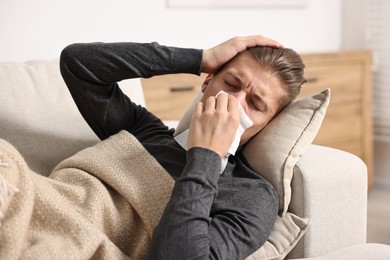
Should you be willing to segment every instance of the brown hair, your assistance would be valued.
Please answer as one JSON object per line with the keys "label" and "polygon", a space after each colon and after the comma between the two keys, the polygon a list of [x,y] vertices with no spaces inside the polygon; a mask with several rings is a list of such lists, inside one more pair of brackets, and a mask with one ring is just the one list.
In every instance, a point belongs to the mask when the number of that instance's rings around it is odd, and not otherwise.
{"label": "brown hair", "polygon": [[289,104],[299,95],[302,84],[306,82],[304,75],[304,70],[305,66],[301,58],[294,50],[286,48],[258,47],[253,47],[246,50],[267,70],[277,77],[286,89],[287,94],[281,101],[280,110]]}

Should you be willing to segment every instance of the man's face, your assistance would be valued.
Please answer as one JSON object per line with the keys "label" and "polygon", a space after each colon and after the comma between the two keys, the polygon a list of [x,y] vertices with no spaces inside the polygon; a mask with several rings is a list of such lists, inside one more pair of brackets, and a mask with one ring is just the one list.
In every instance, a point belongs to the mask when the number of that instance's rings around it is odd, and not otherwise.
{"label": "man's face", "polygon": [[230,61],[226,66],[215,75],[209,75],[206,79],[202,87],[203,96],[201,100],[204,104],[208,97],[216,95],[221,90],[235,96],[249,117],[254,123],[252,127],[248,128],[241,137],[241,144],[245,143],[262,129],[273,117],[278,112],[281,98],[287,94],[283,88],[278,78],[267,71],[247,52],[243,52]]}

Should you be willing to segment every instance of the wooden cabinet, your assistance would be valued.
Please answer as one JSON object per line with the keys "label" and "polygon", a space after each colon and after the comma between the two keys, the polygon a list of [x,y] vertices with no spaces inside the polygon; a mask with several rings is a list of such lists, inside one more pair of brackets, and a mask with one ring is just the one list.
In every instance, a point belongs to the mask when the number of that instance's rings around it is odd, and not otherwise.
{"label": "wooden cabinet", "polygon": [[[372,150],[372,123],[371,100],[371,55],[369,51],[353,51],[349,52],[322,53],[316,54],[301,54],[306,66],[305,77],[308,82],[303,85],[299,98],[320,92],[326,88],[331,88],[331,101],[324,121],[314,143],[347,151],[361,157],[368,167],[369,188],[372,184],[373,165]],[[199,76],[183,74],[176,74],[153,77],[149,79],[143,79],[142,84],[144,89],[147,108],[164,120],[176,120],[180,119],[193,99],[200,91],[202,83],[206,75]]]}
{"label": "wooden cabinet", "polygon": [[299,98],[317,93],[326,88],[331,88],[331,98],[327,113],[320,130],[313,143],[335,148],[349,152],[358,156],[365,162],[368,168],[368,180],[369,188],[372,188],[373,175],[372,118],[371,67],[371,55],[369,51],[351,51],[349,52],[344,52],[317,54],[303,54],[302,57],[306,66],[305,73],[305,77],[308,82],[303,85]]}
{"label": "wooden cabinet", "polygon": [[147,79],[142,79],[142,84],[144,92],[146,105],[149,110],[157,115],[163,120],[179,120],[192,102],[196,95],[201,92],[201,87],[204,80],[207,75],[203,74],[200,76],[188,74],[171,74],[169,75],[157,76]]}

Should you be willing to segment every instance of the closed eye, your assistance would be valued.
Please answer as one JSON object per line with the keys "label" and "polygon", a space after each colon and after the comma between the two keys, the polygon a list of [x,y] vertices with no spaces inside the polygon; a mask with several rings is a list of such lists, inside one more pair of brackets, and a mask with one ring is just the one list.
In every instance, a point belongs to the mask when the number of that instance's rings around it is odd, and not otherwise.
{"label": "closed eye", "polygon": [[240,89],[238,87],[225,80],[224,79],[224,83],[229,87],[235,89]]}
{"label": "closed eye", "polygon": [[250,100],[250,103],[253,108],[258,111],[261,112],[263,111],[261,107],[252,100]]}
{"label": "closed eye", "polygon": [[252,101],[250,101],[253,106],[254,107],[259,111],[263,112],[267,112],[268,110],[267,102],[266,104],[263,99],[258,95],[254,95],[249,99]]}

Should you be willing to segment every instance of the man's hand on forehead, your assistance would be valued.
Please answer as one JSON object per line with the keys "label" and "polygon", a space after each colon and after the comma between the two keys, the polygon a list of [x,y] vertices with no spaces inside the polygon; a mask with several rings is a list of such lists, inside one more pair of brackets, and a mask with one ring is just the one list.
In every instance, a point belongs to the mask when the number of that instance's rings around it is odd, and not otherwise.
{"label": "man's hand on forehead", "polygon": [[212,74],[216,72],[220,67],[230,60],[239,53],[251,47],[260,46],[266,46],[278,48],[283,47],[280,43],[272,39],[259,35],[253,35],[255,36],[239,37],[235,37],[216,46],[212,48],[203,51],[202,68],[201,67],[202,72]]}

